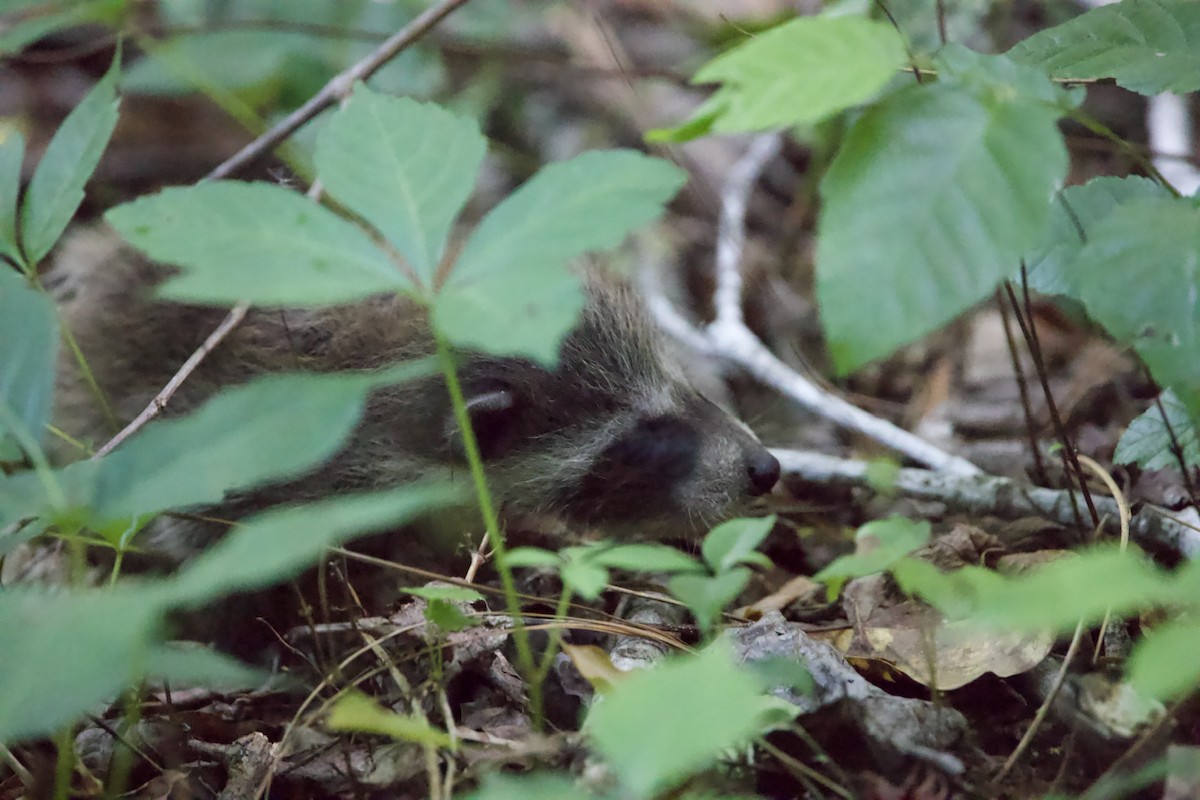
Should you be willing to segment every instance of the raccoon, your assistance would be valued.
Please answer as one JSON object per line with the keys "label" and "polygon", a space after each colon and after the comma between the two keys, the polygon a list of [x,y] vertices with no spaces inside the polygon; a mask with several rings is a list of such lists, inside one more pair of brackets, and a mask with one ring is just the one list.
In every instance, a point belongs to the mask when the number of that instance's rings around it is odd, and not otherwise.
{"label": "raccoon", "polygon": [[[743,510],[752,499],[768,493],[779,479],[780,465],[747,427],[695,390],[675,363],[632,287],[601,269],[589,268],[583,276],[587,303],[576,326],[562,342],[557,366],[548,370],[526,359],[471,352],[461,354],[458,372],[495,501],[509,514],[546,516],[617,535],[658,536],[699,531]],[[223,309],[156,301],[151,292],[172,270],[146,260],[106,230],[79,231],[64,242],[49,280],[64,317],[120,424],[136,416],[224,316]],[[221,389],[274,371],[372,369],[433,353],[434,346],[422,308],[399,296],[382,296],[324,309],[253,310],[185,382],[163,413],[184,414]],[[433,375],[373,392],[356,431],[336,456],[306,476],[235,498],[209,514],[231,520],[272,505],[397,485],[432,476],[466,480],[465,460],[444,382]],[[113,433],[70,355],[61,362],[55,418],[75,438],[100,442]],[[221,535],[220,525],[166,518],[151,526],[142,544],[182,561]]]}

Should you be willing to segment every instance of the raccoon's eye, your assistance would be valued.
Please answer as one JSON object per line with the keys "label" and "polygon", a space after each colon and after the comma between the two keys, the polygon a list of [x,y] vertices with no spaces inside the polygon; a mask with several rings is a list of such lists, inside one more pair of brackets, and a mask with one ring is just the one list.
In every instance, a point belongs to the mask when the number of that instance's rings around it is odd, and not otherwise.
{"label": "raccoon's eye", "polygon": [[598,464],[618,482],[656,484],[668,483],[684,479],[694,470],[699,452],[699,435],[693,426],[678,417],[662,416],[640,420],[633,430],[607,448],[601,456]]}
{"label": "raccoon's eye", "polygon": [[[466,396],[467,411],[481,456],[485,460],[499,458],[511,451],[518,438],[518,405],[516,393],[508,387],[484,390]],[[452,413],[446,423],[449,441],[456,456],[465,460],[466,456],[461,434]]]}

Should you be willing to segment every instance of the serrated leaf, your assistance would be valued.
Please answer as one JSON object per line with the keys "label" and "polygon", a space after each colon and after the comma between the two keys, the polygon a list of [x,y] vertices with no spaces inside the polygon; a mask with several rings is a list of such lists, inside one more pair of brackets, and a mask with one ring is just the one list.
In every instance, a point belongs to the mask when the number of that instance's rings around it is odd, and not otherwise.
{"label": "serrated leaf", "polygon": [[705,537],[702,544],[702,554],[706,562],[713,571],[718,573],[726,571],[736,565],[747,562],[760,563],[766,558],[755,551],[770,532],[776,521],[776,517],[772,515],[764,518],[740,518],[727,521],[712,529]]}
{"label": "serrated leaf", "polygon": [[1134,463],[1146,470],[1169,468],[1178,470],[1179,462],[1172,448],[1172,433],[1183,455],[1184,462],[1191,467],[1200,462],[1200,437],[1186,407],[1173,392],[1167,390],[1158,397],[1166,414],[1166,425],[1157,403],[1153,404],[1132,421],[1119,440],[1113,458],[1114,462],[1120,464]]}
{"label": "serrated leaf", "polygon": [[559,342],[574,323],[584,302],[577,277],[568,269],[571,260],[588,252],[617,246],[633,229],[654,219],[684,182],[685,174],[667,162],[630,151],[591,151],[568,161],[547,166],[493,210],[473,232],[432,309],[434,323],[454,344],[491,353],[524,355],[548,365],[556,361]]}
{"label": "serrated leaf", "polygon": [[836,370],[843,374],[886,354],[945,323],[988,294],[1043,235],[1052,192],[1065,173],[1068,157],[1056,122],[1059,108],[1001,85],[987,93],[958,81],[905,88],[866,111],[855,124],[822,183],[823,208],[817,243],[817,296]]}
{"label": "serrated leaf", "polygon": [[442,258],[450,226],[471,193],[486,150],[486,141],[475,123],[431,104],[381,95],[359,85],[345,107],[331,117],[319,134],[315,157],[318,174],[331,195],[376,228],[402,253],[428,288],[433,286],[434,274]]}
{"label": "serrated leaf", "polygon": [[[19,196],[21,171],[25,150],[24,138],[18,131],[0,128],[0,190],[0,258],[8,258],[14,265],[23,265],[25,262],[17,243],[18,196]],[[0,268],[4,264],[0,260]]]}
{"label": "serrated leaf", "polygon": [[132,517],[166,509],[221,501],[227,491],[294,476],[334,453],[359,420],[368,390],[375,384],[371,376],[347,374],[271,376],[222,392],[189,416],[156,423],[102,460],[105,479],[93,510],[102,519]]}
{"label": "serrated leaf", "polygon": [[[46,295],[31,288],[22,276],[0,263],[0,402],[12,416],[36,441],[40,442],[51,411],[59,337],[57,319],[53,303]],[[5,439],[5,425],[0,420],[0,441]]]}
{"label": "serrated leaf", "polygon": [[313,563],[325,549],[366,533],[398,527],[418,515],[448,504],[459,497],[459,492],[441,484],[411,484],[402,488],[342,497],[317,503],[270,511],[249,519],[206,550],[186,567],[169,586],[170,603],[193,607],[230,592],[251,590],[287,579]]}
{"label": "serrated leaf", "polygon": [[1093,233],[1081,251],[1078,262],[1088,266],[1088,279],[1080,283],[1078,295],[1091,315],[1117,340],[1131,343],[1159,384],[1172,389],[1196,419],[1200,417],[1200,314],[1195,298],[1200,289],[1200,262],[1200,208],[1189,198],[1148,198],[1131,201],[1107,217],[1103,226]]}
{"label": "serrated leaf", "polygon": [[760,695],[755,678],[735,665],[727,644],[717,643],[695,656],[677,658],[623,681],[590,712],[587,723],[590,738],[630,797],[653,798],[694,773],[711,766],[715,757],[723,750],[741,743],[760,730]]}
{"label": "serrated leaf", "polygon": [[669,573],[702,571],[704,567],[692,557],[675,548],[664,545],[642,543],[611,546],[597,551],[590,559],[596,563],[608,568],[644,572],[664,572]]}
{"label": "serrated leaf", "polygon": [[670,578],[669,587],[670,593],[686,605],[695,619],[698,627],[705,631],[710,630],[719,618],[723,609],[737,598],[745,588],[750,578],[750,571],[744,567],[735,567],[714,576],[690,574],[679,574]]}
{"label": "serrated leaf", "polygon": [[837,558],[814,576],[814,580],[828,584],[830,596],[835,596],[847,580],[881,572],[900,559],[927,543],[932,535],[929,521],[914,521],[896,515],[886,519],[873,521],[860,527],[855,534],[856,549],[855,553]]}
{"label": "serrated leaf", "polygon": [[21,242],[29,264],[36,264],[49,252],[71,219],[84,197],[84,187],[95,168],[110,138],[118,117],[118,101],[115,88],[120,64],[115,60],[108,72],[69,114],[51,139],[31,179],[23,200],[21,216]]}
{"label": "serrated leaf", "polygon": [[711,125],[714,132],[756,131],[790,125],[815,123],[831,115],[869,100],[893,77],[906,60],[902,39],[890,25],[861,16],[800,17],[763,32],[712,60],[695,74],[694,83],[724,83],[710,103],[712,108],[721,110]]}
{"label": "serrated leaf", "polygon": [[1095,233],[1103,229],[1109,216],[1125,204],[1144,198],[1170,198],[1170,193],[1158,183],[1140,176],[1117,177],[1101,176],[1081,185],[1069,187],[1060,192],[1052,204],[1048,229],[1041,244],[1026,255],[1027,275],[1029,287],[1045,294],[1059,294],[1079,298],[1081,289],[1091,278],[1091,265],[1079,259],[1087,240]]}
{"label": "serrated leaf", "polygon": [[380,734],[396,739],[435,747],[453,749],[454,742],[446,732],[433,727],[425,719],[412,715],[401,715],[382,707],[367,695],[357,691],[350,691],[335,700],[326,719],[326,727],[331,730]]}
{"label": "serrated leaf", "polygon": [[162,610],[162,592],[153,585],[129,585],[106,590],[46,591],[40,587],[10,586],[0,593],[0,670],[0,743],[47,736],[138,679]]}
{"label": "serrated leaf", "polygon": [[1168,92],[1185,93],[1200,89],[1200,7],[1188,0],[1124,0],[1090,10],[1067,22],[1034,34],[1012,48],[1008,53],[1013,59],[1040,67],[1054,78],[1094,79],[1112,77],[1120,86],[1147,95]]}
{"label": "serrated leaf", "polygon": [[375,293],[404,291],[411,286],[396,265],[359,228],[299,194],[270,184],[222,181],[181,188],[172,188],[111,209],[105,217],[127,241],[158,261],[184,268],[183,274],[164,283],[160,293],[166,297],[203,303],[232,304],[242,300],[264,306],[323,305],[356,300]]}
{"label": "serrated leaf", "polygon": [[[104,459],[74,463],[54,474],[65,495],[67,509],[54,509],[35,473],[18,474],[0,486],[0,503],[20,505],[24,515],[70,513],[74,519],[99,532],[120,536],[133,520],[171,508],[191,507],[218,502],[229,492],[295,476],[336,452],[357,422],[368,391],[383,381],[380,376],[359,374],[315,375],[274,375],[223,392],[186,417],[155,422]],[[425,366],[412,366],[409,374],[422,374]],[[398,379],[402,371],[386,373]]]}

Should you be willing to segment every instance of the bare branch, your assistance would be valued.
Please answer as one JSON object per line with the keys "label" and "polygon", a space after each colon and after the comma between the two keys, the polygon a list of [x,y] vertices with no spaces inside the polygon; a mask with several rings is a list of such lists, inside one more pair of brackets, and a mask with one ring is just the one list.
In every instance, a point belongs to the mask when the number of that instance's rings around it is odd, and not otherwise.
{"label": "bare branch", "polygon": [[702,331],[696,330],[672,308],[659,288],[653,285],[649,294],[650,310],[665,331],[701,352],[722,357],[746,369],[751,375],[800,404],[846,428],[860,432],[913,459],[934,469],[964,475],[982,474],[980,470],[965,459],[952,455],[883,419],[872,415],[808,380],[776,357],[744,323],[741,307],[743,278],[740,265],[745,245],[746,212],[749,194],[767,162],[779,151],[781,139],[777,133],[756,138],[731,172],[722,195],[722,209],[717,242],[715,304],[718,317]]}
{"label": "bare branch", "polygon": [[[953,511],[972,514],[987,514],[1009,519],[1038,515],[1065,526],[1074,526],[1075,520],[1069,492],[1032,486],[1006,478],[980,475],[970,476],[950,474],[912,468],[902,468],[897,472],[891,488],[902,496],[920,500],[941,502]],[[781,463],[784,473],[821,485],[872,489],[866,462],[839,458],[813,452],[778,449],[772,451]],[[1200,556],[1200,531],[1174,518],[1161,508],[1145,505],[1133,516],[1130,523],[1130,535],[1142,547],[1152,550],[1169,550],[1190,559]],[[1093,498],[1107,530],[1116,534],[1120,527],[1120,508],[1114,499],[1100,496]]]}

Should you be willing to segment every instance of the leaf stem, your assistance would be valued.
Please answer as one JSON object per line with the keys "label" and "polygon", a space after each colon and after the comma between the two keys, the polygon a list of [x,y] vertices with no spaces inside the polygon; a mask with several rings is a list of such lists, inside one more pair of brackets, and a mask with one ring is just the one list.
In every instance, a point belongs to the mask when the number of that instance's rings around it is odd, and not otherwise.
{"label": "leaf stem", "polygon": [[513,633],[520,670],[529,683],[531,713],[535,727],[540,727],[542,714],[541,690],[528,633],[523,620],[520,602],[511,568],[508,562],[506,546],[484,471],[482,459],[468,413],[465,400],[456,370],[453,347],[435,327],[433,331],[438,356],[457,424],[460,430],[479,506],[483,519],[489,543],[493,550],[495,563],[503,586],[507,610],[513,621]]}

